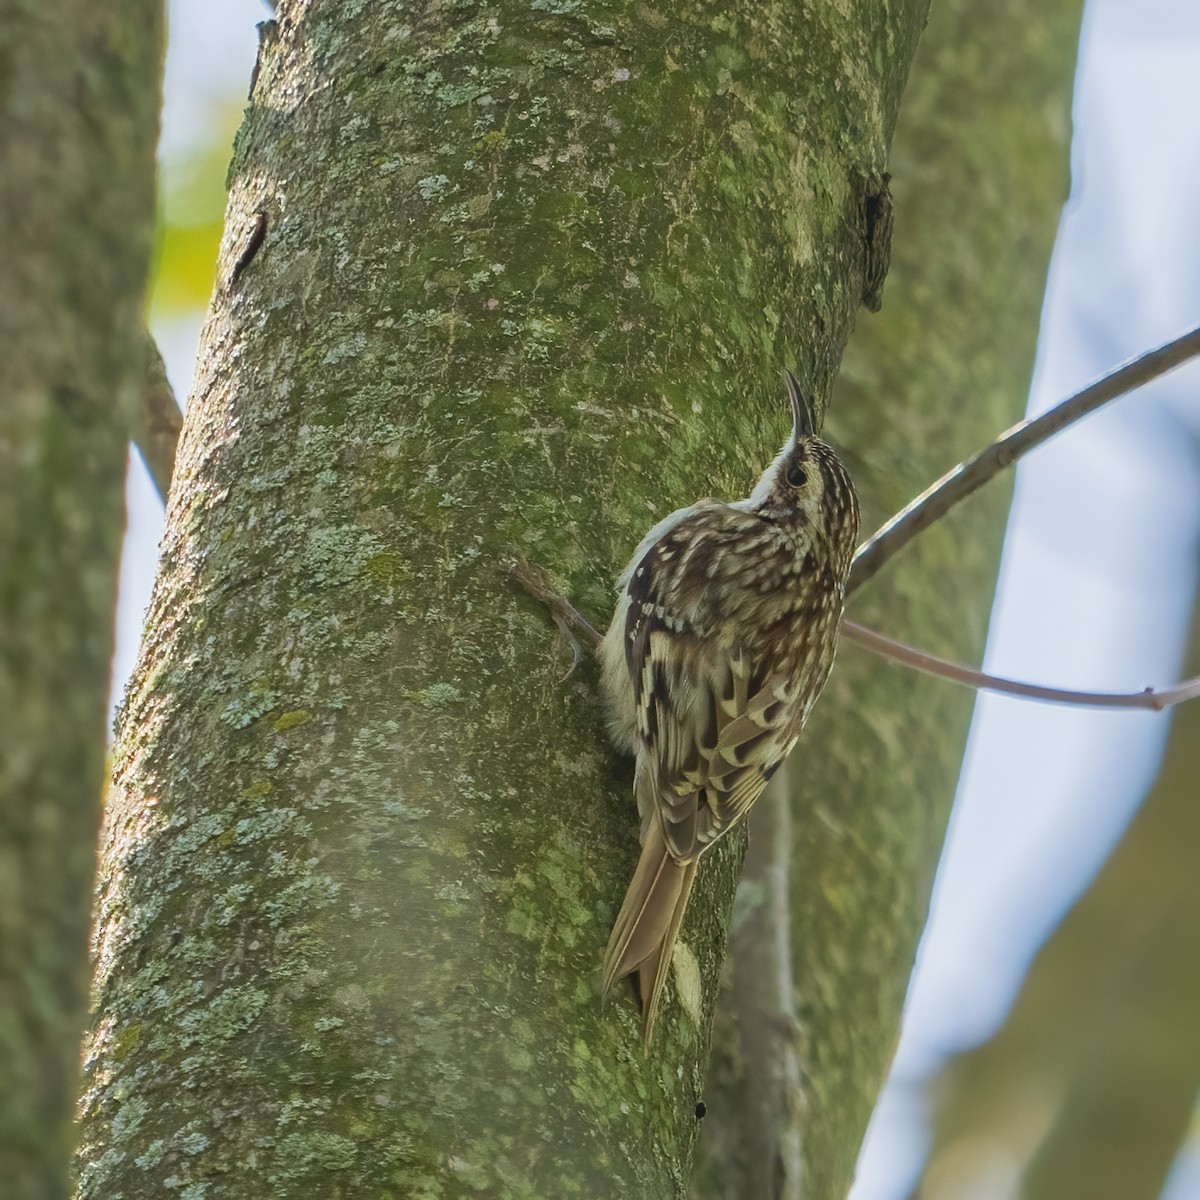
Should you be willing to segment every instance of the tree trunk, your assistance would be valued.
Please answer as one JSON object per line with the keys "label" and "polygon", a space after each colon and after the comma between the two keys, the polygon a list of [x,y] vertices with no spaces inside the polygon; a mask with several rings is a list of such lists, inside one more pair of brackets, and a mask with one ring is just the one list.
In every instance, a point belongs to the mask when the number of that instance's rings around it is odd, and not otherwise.
{"label": "tree trunk", "polygon": [[[934,7],[904,102],[892,158],[896,236],[884,312],[863,324],[848,351],[829,425],[855,475],[870,531],[956,462],[983,446],[1023,412],[1033,359],[1045,274],[1067,181],[1070,99],[1081,6],[1078,0],[1044,4],[946,0]],[[741,1200],[798,1195],[824,1199],[846,1195],[871,1110],[889,1064],[954,791],[973,702],[970,692],[890,666],[846,646],[793,760],[792,950],[800,1063],[807,1084],[802,1102],[780,1094],[773,1099],[775,1152],[769,1161],[749,1162],[744,1148],[762,1141],[763,1099],[742,1075],[733,1007],[718,1023],[713,1076],[707,1093],[706,1148],[697,1195]],[[1006,486],[994,487],[925,535],[849,604],[849,616],[938,653],[977,662],[982,652],[1007,504]],[[803,1179],[787,1174],[798,1128],[802,1143]],[[760,1113],[753,1140],[732,1114]],[[782,1058],[790,1031],[783,1027],[774,1054]]]}
{"label": "tree trunk", "polygon": [[55,1200],[67,1194],[73,1107],[87,994],[86,944],[104,775],[106,715],[122,522],[127,412],[131,409],[144,365],[142,310],[153,228],[153,184],[162,28],[156,5],[56,0],[40,5],[0,2],[0,463],[0,951],[0,1177],[5,1197]]}
{"label": "tree trunk", "polygon": [[[1039,952],[1002,1029],[987,1042],[949,1063],[939,1081],[935,1144],[918,1191],[923,1200],[943,1200],[968,1194],[998,1169],[1020,1177],[1021,1200],[1084,1196],[1092,1200],[1153,1200],[1158,1197],[1193,1118],[1200,1068],[1200,906],[1196,885],[1200,838],[1200,807],[1196,803],[1196,781],[1200,760],[1200,705],[1189,704],[1176,709],[1160,776],[1108,862]],[[1200,672],[1200,609],[1194,618],[1186,677]]]}
{"label": "tree trunk", "polygon": [[704,869],[685,936],[700,984],[668,1004],[649,1055],[626,997],[599,1011],[598,960],[637,851],[630,768],[611,754],[590,664],[562,683],[565,658],[545,614],[507,584],[502,561],[519,549],[548,567],[585,610],[606,618],[614,575],[655,516],[702,495],[743,496],[787,428],[780,368],[790,362],[824,401],[862,296],[872,296],[881,256],[866,227],[925,0],[843,14],[783,4],[588,10],[577,2],[503,3],[483,12],[460,6],[285,4],[265,32],[250,112],[235,149],[226,236],[172,489],[159,578],[118,738],[97,929],[97,1000],[84,1107],[83,1195],[292,1195],[684,1196],[718,974],[741,848],[731,845]]}

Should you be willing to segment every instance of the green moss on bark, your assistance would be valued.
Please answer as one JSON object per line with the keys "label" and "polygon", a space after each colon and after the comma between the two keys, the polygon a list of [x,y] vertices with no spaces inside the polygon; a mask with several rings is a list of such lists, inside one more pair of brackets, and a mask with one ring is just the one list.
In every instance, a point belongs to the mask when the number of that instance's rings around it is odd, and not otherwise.
{"label": "green moss on bark", "polygon": [[[778,368],[791,362],[824,398],[863,291],[860,181],[878,175],[924,4],[810,18],[791,6],[538,4],[283,6],[235,152],[220,276],[188,412],[148,633],[122,718],[99,913],[98,1014],[90,1049],[82,1178],[85,1197],[218,1187],[227,1194],[529,1197],[685,1195],[708,1045],[708,1021],[741,847],[732,844],[707,867],[686,936],[705,984],[699,1007],[670,1006],[649,1057],[626,999],[599,1011],[598,958],[636,850],[629,766],[613,759],[589,667],[560,683],[564,660],[544,614],[507,585],[500,564],[516,548],[547,565],[584,607],[603,618],[616,570],[654,517],[701,494],[743,495],[785,428]],[[256,257],[229,282],[262,211],[268,230]]]}

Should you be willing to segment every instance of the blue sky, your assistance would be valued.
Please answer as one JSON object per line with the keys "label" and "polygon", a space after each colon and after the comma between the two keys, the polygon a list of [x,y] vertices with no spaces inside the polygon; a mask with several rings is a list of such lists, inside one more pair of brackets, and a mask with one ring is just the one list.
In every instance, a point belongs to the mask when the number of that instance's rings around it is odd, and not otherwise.
{"label": "blue sky", "polygon": [[[852,1200],[903,1200],[924,1152],[922,1082],[946,1054],[988,1034],[1002,1018],[1035,949],[1109,851],[1156,771],[1168,721],[1163,715],[1060,708],[985,695],[977,707],[929,929],[922,947],[891,1081],[865,1149]],[[1025,461],[1020,471],[985,665],[994,673],[1061,686],[1127,691],[1175,681],[1195,590],[1200,511],[1200,365],[1193,365],[1092,417]],[[1191,0],[1091,0],[1087,10],[1076,98],[1072,196],[1064,212],[1048,290],[1030,410],[1039,412],[1114,365],[1200,322],[1200,146],[1195,135],[1200,8]],[[241,103],[255,54],[255,23],[270,16],[259,0],[172,1],[162,148],[165,173],[210,136],[213,109]],[[114,678],[118,695],[132,664],[152,578],[163,513],[138,463],[130,470],[130,511]],[[188,391],[201,314],[154,325],[178,394]],[[1200,1194],[1200,1155],[1183,1156],[1164,1197],[1181,1200]]]}

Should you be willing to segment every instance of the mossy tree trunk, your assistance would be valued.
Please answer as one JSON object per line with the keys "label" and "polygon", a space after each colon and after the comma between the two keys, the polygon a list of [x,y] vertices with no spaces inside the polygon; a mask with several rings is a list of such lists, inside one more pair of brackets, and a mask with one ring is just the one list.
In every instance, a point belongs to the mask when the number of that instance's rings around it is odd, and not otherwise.
{"label": "mossy tree trunk", "polygon": [[703,984],[690,1007],[670,1003],[649,1056],[627,1001],[598,1009],[598,958],[637,851],[630,768],[609,751],[591,667],[560,683],[565,661],[544,613],[507,585],[501,562],[518,550],[546,565],[581,606],[604,620],[616,571],[654,517],[701,495],[742,496],[787,428],[778,370],[790,362],[824,401],[870,277],[866,221],[926,3],[812,10],[784,3],[629,5],[550,0],[531,5],[286,4],[265,32],[250,111],[234,152],[226,237],[171,492],[162,561],[143,648],[121,717],[97,922],[97,1001],[84,1102],[83,1196],[313,1195],[678,1196],[685,1195],[739,846],[706,869],[686,934]]}
{"label": "mossy tree trunk", "polygon": [[[892,156],[895,234],[885,310],[861,326],[847,353],[827,428],[844,449],[863,500],[865,528],[873,529],[931,481],[1020,417],[1028,389],[1047,265],[1068,180],[1069,112],[1081,11],[1080,0],[1010,3],[945,0],[934,6],[905,97]],[[825,1199],[846,1194],[869,1116],[894,1048],[903,1003],[946,827],[973,702],[972,693],[880,662],[844,645],[829,686],[793,758],[792,946],[800,1059],[806,1084],[803,1102],[778,1107],[781,1146],[789,1119],[798,1125],[804,1148],[800,1194]],[[978,662],[982,652],[1007,504],[1007,484],[997,484],[923,537],[850,603],[850,617],[949,657]],[[778,1161],[755,1166],[743,1157],[750,1139],[728,1115],[750,1109],[738,1064],[736,1019],[721,1020],[707,1106],[714,1121],[698,1195],[744,1198],[787,1195]]]}
{"label": "mossy tree trunk", "polygon": [[56,1200],[67,1195],[73,1108],[87,995],[86,947],[105,766],[105,731],[123,509],[127,422],[144,368],[142,312],[153,229],[154,162],[162,30],[157,4],[70,0],[28,5],[0,0],[0,1084],[0,1192],[14,1200]]}
{"label": "mossy tree trunk", "polygon": [[[946,469],[970,455],[1023,415],[1032,372],[1047,269],[1069,182],[1070,112],[1083,0],[947,3],[923,61],[929,68],[906,94],[908,133],[894,156],[899,231],[888,313],[868,326],[845,359],[835,431],[861,454],[853,464],[867,491],[868,526],[883,521]],[[817,712],[809,733],[819,766],[797,794],[793,949],[802,1025],[807,1029],[814,1118],[809,1132],[811,1195],[840,1196],[851,1182],[859,1144],[894,1050],[904,1001],[947,828],[974,701],[971,692],[881,663],[858,650],[844,654],[826,710]],[[1008,479],[930,532],[850,605],[853,618],[947,656],[979,663],[983,653],[1011,487]]]}

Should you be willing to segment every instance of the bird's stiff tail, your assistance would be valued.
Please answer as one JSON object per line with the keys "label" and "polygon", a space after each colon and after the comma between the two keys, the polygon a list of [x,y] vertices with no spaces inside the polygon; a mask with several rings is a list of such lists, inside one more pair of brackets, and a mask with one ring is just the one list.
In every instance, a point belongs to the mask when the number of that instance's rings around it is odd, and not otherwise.
{"label": "bird's stiff tail", "polygon": [[634,983],[641,1006],[645,1041],[650,1042],[661,995],[671,963],[674,944],[689,900],[696,871],[696,860],[680,863],[670,856],[657,821],[652,821],[635,871],[606,948],[603,967],[603,995],[605,999],[615,983],[624,976],[635,975]]}

